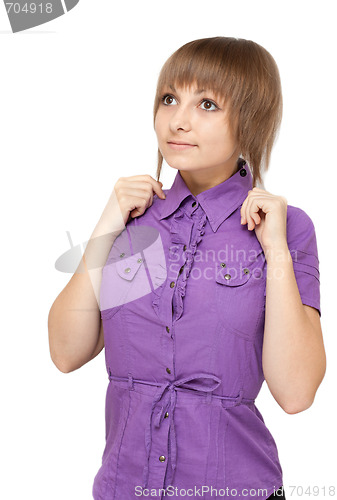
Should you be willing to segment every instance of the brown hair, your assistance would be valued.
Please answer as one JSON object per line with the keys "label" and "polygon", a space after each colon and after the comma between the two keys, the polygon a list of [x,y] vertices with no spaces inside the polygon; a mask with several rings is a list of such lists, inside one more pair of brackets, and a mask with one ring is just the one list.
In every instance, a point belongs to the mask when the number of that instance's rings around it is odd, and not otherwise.
{"label": "brown hair", "polygon": [[[282,95],[280,78],[278,69],[274,59],[268,51],[258,44],[249,40],[218,36],[217,37],[198,39],[185,44],[172,54],[165,63],[159,75],[154,105],[154,122],[156,116],[164,86],[171,84],[177,87],[185,88],[195,84],[207,90],[212,90],[220,101],[228,103],[229,120],[232,125],[237,124],[237,137],[241,151],[241,157],[245,159],[250,167],[253,178],[253,187],[262,180],[261,172],[267,170],[269,166],[271,151],[281,123],[282,115]],[[158,147],[157,181],[159,181],[163,159],[161,152]]]}

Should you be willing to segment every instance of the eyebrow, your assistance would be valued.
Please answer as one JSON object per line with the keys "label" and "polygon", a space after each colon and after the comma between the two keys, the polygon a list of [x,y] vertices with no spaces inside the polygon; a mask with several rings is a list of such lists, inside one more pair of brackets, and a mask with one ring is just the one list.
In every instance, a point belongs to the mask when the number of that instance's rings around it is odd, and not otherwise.
{"label": "eyebrow", "polygon": [[[205,92],[205,89],[197,89],[194,93],[194,95],[197,95],[202,93]],[[176,90],[170,83],[169,87],[175,92],[176,92]]]}

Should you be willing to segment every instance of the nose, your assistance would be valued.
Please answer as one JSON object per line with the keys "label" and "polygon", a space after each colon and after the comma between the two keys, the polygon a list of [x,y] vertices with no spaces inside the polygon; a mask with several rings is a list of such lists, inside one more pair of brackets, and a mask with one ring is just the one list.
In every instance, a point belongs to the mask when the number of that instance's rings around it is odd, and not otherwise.
{"label": "nose", "polygon": [[191,116],[186,106],[185,107],[182,105],[178,105],[180,106],[176,106],[176,108],[170,119],[170,127],[173,132],[180,129],[187,131],[191,130]]}

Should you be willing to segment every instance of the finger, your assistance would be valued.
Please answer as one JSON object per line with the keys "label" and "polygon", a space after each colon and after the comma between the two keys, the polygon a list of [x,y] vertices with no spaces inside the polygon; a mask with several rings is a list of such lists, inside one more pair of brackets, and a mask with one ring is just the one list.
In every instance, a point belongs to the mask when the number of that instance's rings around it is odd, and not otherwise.
{"label": "finger", "polygon": [[[137,204],[137,199],[141,204],[144,199],[147,203],[147,207],[148,207],[152,204],[153,200],[153,191],[149,192],[151,191],[147,188],[146,190],[146,186],[145,184],[145,189],[142,189],[138,187],[130,187],[130,183],[125,190],[125,191],[135,205]],[[123,194],[123,191],[121,191],[121,194]]]}
{"label": "finger", "polygon": [[241,210],[241,224],[245,224],[248,222],[246,214],[247,210],[247,207],[254,194],[252,190],[250,190],[249,189],[248,194],[242,205]]}
{"label": "finger", "polygon": [[245,213],[245,218],[247,225],[248,230],[252,230],[254,227],[255,223],[251,215],[251,209],[252,199],[250,198],[246,206]]}
{"label": "finger", "polygon": [[241,207],[240,213],[241,215],[241,224],[245,224],[247,223],[246,214],[246,209],[249,198],[247,196],[243,203]]}
{"label": "finger", "polygon": [[145,198],[136,197],[131,199],[132,205],[133,207],[135,207],[130,209],[130,215],[133,217],[137,217],[144,214],[147,209],[150,205],[149,206],[149,201]]}
{"label": "finger", "polygon": [[246,216],[248,223],[248,230],[252,230],[254,229],[256,225],[260,223],[261,219],[258,213],[260,209],[260,207],[256,199],[255,199],[251,197],[248,204],[247,205],[246,212]]}
{"label": "finger", "polygon": [[[273,198],[275,196],[262,189],[258,188],[253,188],[253,190],[248,191],[248,195],[246,199],[245,199],[243,203],[240,211],[241,215],[241,224],[247,224],[248,220],[246,215],[248,204],[256,197],[254,196],[259,196],[260,199],[262,194],[265,197]],[[258,224],[261,220],[261,218],[260,217],[256,217],[256,221]]]}
{"label": "finger", "polygon": [[259,214],[260,213],[253,213],[252,215],[252,219],[253,218],[256,225],[257,225],[261,222],[261,218]]}
{"label": "finger", "polygon": [[[153,191],[154,193],[153,185],[151,182],[145,181],[131,181],[128,177],[124,185],[126,185],[128,190],[130,190],[131,185],[138,189],[145,191],[147,194],[147,196],[151,196],[152,199],[153,195]],[[159,188],[159,192],[157,188],[158,193],[155,193],[159,195],[163,198],[165,198],[165,195],[162,190],[159,182],[155,181],[157,185],[158,184]]]}
{"label": "finger", "polygon": [[161,181],[156,181],[154,178],[147,174],[143,175],[141,175],[129,176],[127,179],[133,182],[145,182],[150,183],[154,192],[159,196],[163,198],[166,198],[165,194],[162,189],[162,185]]}

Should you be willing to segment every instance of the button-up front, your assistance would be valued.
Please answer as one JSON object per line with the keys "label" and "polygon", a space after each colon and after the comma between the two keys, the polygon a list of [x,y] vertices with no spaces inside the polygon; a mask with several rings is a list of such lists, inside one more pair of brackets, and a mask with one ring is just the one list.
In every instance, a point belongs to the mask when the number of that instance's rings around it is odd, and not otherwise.
{"label": "button-up front", "polygon": [[[262,367],[262,353],[265,311],[267,263],[255,233],[240,224],[240,208],[253,184],[249,168],[241,165],[237,172],[227,180],[195,196],[190,192],[178,171],[171,189],[164,191],[167,197],[163,200],[154,195],[152,204],[143,215],[130,221],[115,241],[103,270],[100,297],[100,305],[104,331],[106,367],[109,379],[106,396],[106,442],[101,465],[93,484],[94,500],[132,499],[143,494],[149,496],[164,497],[181,498],[181,491],[190,489],[189,498],[218,498],[240,496],[250,499],[258,496],[249,490],[265,489],[264,495],[259,494],[259,499],[265,499],[283,484],[282,471],[275,442],[255,404],[256,399],[264,379]],[[320,310],[319,279],[319,264],[314,226],[307,214],[299,208],[288,206],[287,223],[287,239],[302,302]]]}

